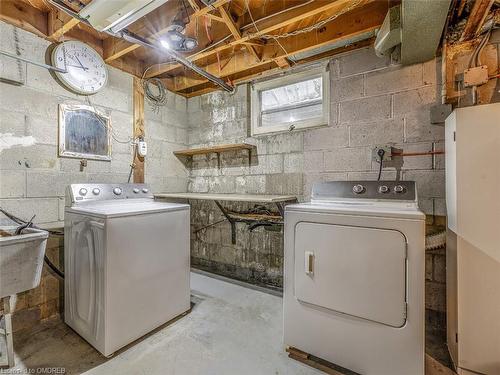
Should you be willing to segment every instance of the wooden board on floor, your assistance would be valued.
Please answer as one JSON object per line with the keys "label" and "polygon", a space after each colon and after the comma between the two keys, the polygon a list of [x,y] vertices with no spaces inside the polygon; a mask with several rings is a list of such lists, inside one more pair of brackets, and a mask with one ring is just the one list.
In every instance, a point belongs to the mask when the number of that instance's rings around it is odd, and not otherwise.
{"label": "wooden board on floor", "polygon": [[447,367],[443,365],[432,357],[427,354],[425,356],[425,374],[428,375],[456,375],[456,373]]}
{"label": "wooden board on floor", "polygon": [[[357,373],[346,369],[343,369],[329,362],[313,356],[296,348],[291,347],[287,347],[288,356],[293,359],[331,375],[352,375]],[[427,354],[425,356],[425,375],[457,375],[456,373]]]}
{"label": "wooden board on floor", "polygon": [[313,356],[307,353],[293,347],[287,347],[288,356],[293,359],[324,372],[330,375],[360,375],[352,371],[342,368],[331,363],[321,359]]}

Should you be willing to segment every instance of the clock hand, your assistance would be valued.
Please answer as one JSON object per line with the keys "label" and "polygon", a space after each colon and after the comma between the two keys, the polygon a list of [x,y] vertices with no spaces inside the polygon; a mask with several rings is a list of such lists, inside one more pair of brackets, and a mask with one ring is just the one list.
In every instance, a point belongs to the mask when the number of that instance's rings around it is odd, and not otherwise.
{"label": "clock hand", "polygon": [[75,57],[80,65],[84,70],[89,69],[85,67],[81,62],[78,57],[78,56],[75,55]]}
{"label": "clock hand", "polygon": [[85,71],[89,70],[88,69],[88,68],[82,66],[76,65],[66,64],[66,66],[78,68],[83,69]]}

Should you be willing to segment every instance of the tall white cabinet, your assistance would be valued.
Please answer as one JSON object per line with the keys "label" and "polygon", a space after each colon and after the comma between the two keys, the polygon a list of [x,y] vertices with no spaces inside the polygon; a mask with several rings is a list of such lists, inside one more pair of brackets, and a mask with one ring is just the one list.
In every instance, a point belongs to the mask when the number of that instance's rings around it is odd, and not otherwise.
{"label": "tall white cabinet", "polygon": [[448,345],[453,361],[459,374],[479,374],[500,375],[500,103],[456,109],[446,120],[446,199],[448,215],[447,274]]}

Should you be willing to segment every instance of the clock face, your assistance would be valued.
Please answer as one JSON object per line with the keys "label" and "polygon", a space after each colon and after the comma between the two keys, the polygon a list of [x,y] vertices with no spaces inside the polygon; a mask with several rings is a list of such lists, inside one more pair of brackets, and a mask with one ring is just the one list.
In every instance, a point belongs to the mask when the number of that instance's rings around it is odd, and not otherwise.
{"label": "clock face", "polygon": [[95,94],[105,86],[107,82],[107,68],[101,56],[92,48],[84,43],[77,41],[67,41],[57,45],[52,52],[52,64],[59,68],[66,69],[67,73],[56,72],[55,74],[62,84],[71,90],[79,94],[88,95]]}

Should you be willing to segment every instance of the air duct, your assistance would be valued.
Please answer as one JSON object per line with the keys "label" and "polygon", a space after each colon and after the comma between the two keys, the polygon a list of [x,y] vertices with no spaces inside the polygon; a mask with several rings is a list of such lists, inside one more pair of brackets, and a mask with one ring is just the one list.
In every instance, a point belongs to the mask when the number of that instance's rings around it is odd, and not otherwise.
{"label": "air duct", "polygon": [[377,34],[376,39],[374,44],[375,52],[378,57],[382,57],[391,54],[397,45],[401,44],[402,33],[401,26],[401,4],[390,8],[386,16],[380,29]]}
{"label": "air duct", "polygon": [[375,51],[378,56],[384,56],[392,53],[395,47],[401,44],[401,64],[408,65],[427,61],[435,57],[435,53],[439,44],[450,6],[451,0],[403,0],[401,5],[390,8],[381,28],[377,34],[375,45]]}
{"label": "air duct", "polygon": [[120,31],[147,14],[167,2],[169,0],[122,0],[118,1],[102,0],[93,0],[79,12],[79,16],[89,22],[92,27],[99,31],[109,31],[116,33]]}

